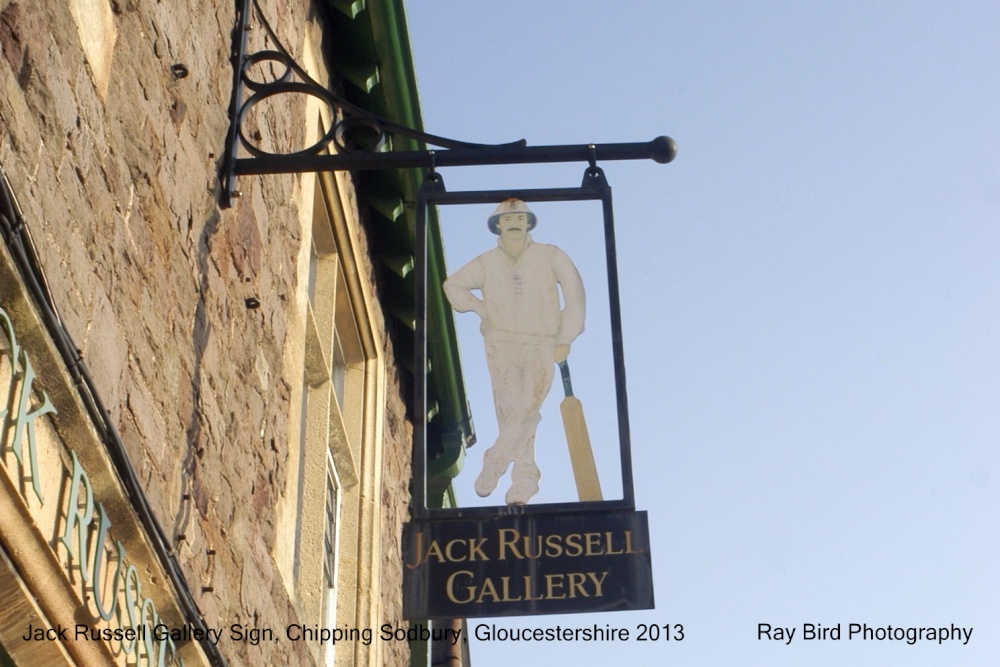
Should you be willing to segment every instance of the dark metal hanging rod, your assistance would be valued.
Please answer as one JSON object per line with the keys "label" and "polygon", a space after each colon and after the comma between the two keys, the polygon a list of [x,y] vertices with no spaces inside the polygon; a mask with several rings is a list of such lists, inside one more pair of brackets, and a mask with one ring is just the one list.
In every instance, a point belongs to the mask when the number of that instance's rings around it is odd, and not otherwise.
{"label": "dark metal hanging rod", "polygon": [[[314,80],[292,57],[279,41],[256,0],[236,0],[236,22],[233,33],[232,59],[234,71],[230,110],[230,127],[220,169],[222,207],[229,207],[240,194],[236,186],[236,176],[350,170],[375,170],[417,168],[434,169],[438,167],[563,162],[589,162],[593,168],[597,161],[650,159],[660,163],[669,163],[676,154],[676,145],[670,137],[662,136],[645,143],[634,143],[528,146],[524,140],[498,145],[477,144],[445,138],[403,126],[358,107]],[[260,146],[245,134],[243,124],[253,108],[270,97],[284,94],[313,96],[331,110],[331,124],[317,143],[304,149],[283,154],[272,152]],[[247,38],[253,11],[274,47],[248,53]],[[425,150],[398,151],[384,150],[387,135],[406,137],[436,148]],[[262,64],[279,72],[265,82],[251,75],[251,69]],[[240,147],[252,157],[240,157]]]}
{"label": "dark metal hanging rod", "polygon": [[268,155],[236,160],[234,172],[238,175],[291,173],[346,170],[368,170],[402,168],[427,168],[463,166],[650,159],[662,164],[670,162],[676,154],[676,146],[669,137],[662,136],[645,143],[627,143],[576,145],[520,146],[513,147],[493,146],[439,150],[377,152],[310,155]]}

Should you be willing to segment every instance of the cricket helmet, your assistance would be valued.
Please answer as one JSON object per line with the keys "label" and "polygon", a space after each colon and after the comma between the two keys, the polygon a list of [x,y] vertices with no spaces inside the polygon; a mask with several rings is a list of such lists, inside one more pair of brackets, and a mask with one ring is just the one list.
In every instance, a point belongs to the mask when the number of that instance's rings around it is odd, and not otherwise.
{"label": "cricket helmet", "polygon": [[497,208],[488,219],[488,228],[494,234],[499,235],[498,221],[501,215],[512,213],[523,213],[528,215],[528,222],[527,231],[534,229],[537,223],[537,218],[522,200],[515,198],[508,198],[499,204]]}

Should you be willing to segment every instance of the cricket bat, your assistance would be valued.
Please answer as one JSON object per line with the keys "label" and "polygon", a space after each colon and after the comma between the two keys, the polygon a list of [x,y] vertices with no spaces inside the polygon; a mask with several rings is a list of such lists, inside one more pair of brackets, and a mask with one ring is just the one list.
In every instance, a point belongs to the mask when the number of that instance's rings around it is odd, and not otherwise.
{"label": "cricket bat", "polygon": [[560,406],[571,462],[580,502],[601,501],[603,497],[581,401],[573,393],[568,363],[564,361],[559,363],[565,394]]}

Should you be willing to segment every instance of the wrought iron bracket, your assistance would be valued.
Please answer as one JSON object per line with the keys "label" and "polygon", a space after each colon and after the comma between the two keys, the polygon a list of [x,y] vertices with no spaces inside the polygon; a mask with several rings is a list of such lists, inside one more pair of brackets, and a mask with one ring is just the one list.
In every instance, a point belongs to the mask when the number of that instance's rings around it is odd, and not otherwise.
{"label": "wrought iron bracket", "polygon": [[[528,146],[524,140],[498,145],[477,144],[440,137],[398,124],[358,107],[314,80],[292,57],[279,41],[256,0],[237,0],[232,50],[233,82],[229,111],[230,123],[220,170],[222,206],[228,208],[241,193],[236,187],[236,177],[244,175],[281,174],[349,170],[378,170],[411,168],[434,169],[438,167],[561,162],[589,162],[593,168],[597,161],[650,159],[662,164],[671,162],[676,154],[676,145],[670,137],[660,136],[648,142],[632,143]],[[331,121],[318,142],[301,150],[285,153],[270,152],[247,137],[243,125],[252,109],[269,98],[286,94],[302,94],[317,98],[331,109]],[[253,12],[275,48],[248,53],[247,41]],[[409,138],[436,149],[400,151],[387,150],[387,135]],[[250,71],[259,65],[268,65],[279,70],[272,80],[265,81],[253,78]],[[250,157],[241,157],[241,147]]]}

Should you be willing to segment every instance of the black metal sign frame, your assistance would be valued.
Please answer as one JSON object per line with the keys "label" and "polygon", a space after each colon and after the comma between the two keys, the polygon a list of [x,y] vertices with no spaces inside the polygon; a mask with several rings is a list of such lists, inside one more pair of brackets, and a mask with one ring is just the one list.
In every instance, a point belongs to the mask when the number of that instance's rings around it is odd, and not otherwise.
{"label": "black metal sign frame", "polygon": [[509,198],[517,198],[525,202],[598,201],[602,202],[613,358],[616,392],[621,469],[622,499],[612,500],[441,509],[427,507],[427,431],[428,397],[426,380],[418,374],[414,399],[414,457],[413,461],[414,495],[413,515],[416,520],[457,518],[494,517],[501,515],[527,515],[578,512],[601,512],[635,510],[623,344],[611,189],[602,169],[593,164],[585,172],[582,185],[576,188],[522,189],[446,192],[441,176],[431,172],[418,196],[417,207],[415,263],[416,301],[416,327],[414,357],[414,369],[427,368],[428,359],[427,338],[427,307],[428,267],[427,213],[430,206],[497,203]]}

